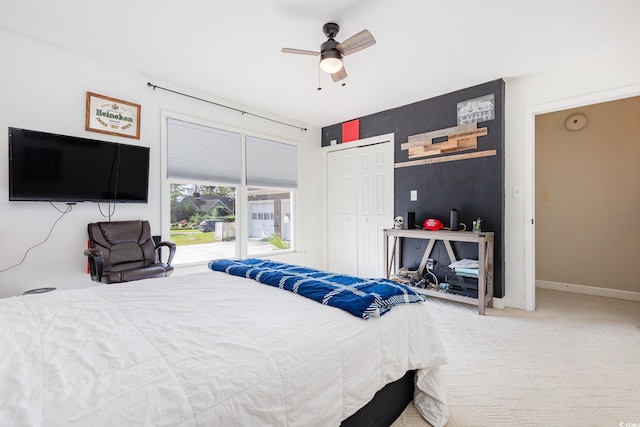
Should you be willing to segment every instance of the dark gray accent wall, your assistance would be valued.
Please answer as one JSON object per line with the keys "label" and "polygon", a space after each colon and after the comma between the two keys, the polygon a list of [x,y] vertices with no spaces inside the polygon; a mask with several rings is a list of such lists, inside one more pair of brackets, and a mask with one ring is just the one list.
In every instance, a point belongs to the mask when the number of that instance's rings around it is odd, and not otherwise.
{"label": "dark gray accent wall", "polygon": [[[478,146],[474,151],[496,150],[497,154],[493,156],[398,168],[395,169],[394,178],[395,193],[394,202],[395,215],[403,215],[409,211],[415,212],[417,224],[422,225],[426,218],[437,218],[448,228],[450,210],[454,208],[459,210],[461,220],[471,230],[472,221],[479,217],[483,219],[483,230],[495,232],[494,297],[504,297],[504,255],[503,251],[504,201],[504,81],[501,79],[359,118],[360,122],[360,139],[390,133],[395,134],[395,163],[408,161],[408,152],[401,149],[401,144],[407,142],[409,136],[451,127],[457,125],[457,103],[493,94],[495,98],[495,119],[478,122],[478,128],[488,127],[488,134],[477,138]],[[406,239],[403,245],[403,266],[414,268],[418,266],[426,245],[426,241]],[[342,122],[322,128],[322,146],[329,146],[334,139],[341,143]],[[471,243],[456,243],[453,248],[459,258],[477,258],[477,246]],[[448,265],[447,252],[439,241],[431,255],[441,265]],[[410,190],[418,190],[418,201],[410,201]]]}

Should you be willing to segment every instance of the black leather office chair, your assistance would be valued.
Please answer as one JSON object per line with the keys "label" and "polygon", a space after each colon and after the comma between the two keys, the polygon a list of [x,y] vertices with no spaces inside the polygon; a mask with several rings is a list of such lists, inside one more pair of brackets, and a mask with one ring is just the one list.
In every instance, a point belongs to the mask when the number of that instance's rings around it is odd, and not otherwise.
{"label": "black leather office chair", "polygon": [[[83,252],[88,256],[89,267],[92,280],[109,284],[150,278],[168,277],[173,271],[171,263],[176,251],[176,244],[171,241],[164,241],[156,244],[151,236],[149,221],[143,220],[134,220],[130,221],[121,221],[92,223],[88,225],[89,243],[89,248]],[[169,250],[168,259],[166,263],[161,262],[159,249],[166,246]]]}

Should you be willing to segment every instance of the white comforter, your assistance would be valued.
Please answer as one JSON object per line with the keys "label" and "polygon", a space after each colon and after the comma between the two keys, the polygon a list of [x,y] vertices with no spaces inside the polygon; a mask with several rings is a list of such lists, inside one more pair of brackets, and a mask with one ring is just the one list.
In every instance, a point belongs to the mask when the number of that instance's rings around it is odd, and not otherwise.
{"label": "white comforter", "polygon": [[201,273],[115,285],[96,286],[85,290],[57,291],[0,300],[0,425],[21,426],[306,426],[335,426],[367,403],[382,386],[399,378],[409,369],[418,369],[416,403],[424,417],[435,426],[446,424],[448,413],[438,367],[445,362],[443,347],[424,304],[403,304],[380,318],[363,320],[342,311],[248,279],[209,271]]}

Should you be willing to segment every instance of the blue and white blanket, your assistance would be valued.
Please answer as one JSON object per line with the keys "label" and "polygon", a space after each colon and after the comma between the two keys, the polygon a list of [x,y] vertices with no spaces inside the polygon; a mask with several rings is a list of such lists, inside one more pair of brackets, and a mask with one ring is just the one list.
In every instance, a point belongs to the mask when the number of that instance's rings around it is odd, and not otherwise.
{"label": "blue and white blanket", "polygon": [[358,317],[365,319],[383,315],[398,304],[419,302],[424,301],[425,296],[402,284],[386,279],[368,279],[328,272],[295,265],[266,260],[250,259],[240,260],[214,260],[209,263],[209,269],[256,280],[261,283],[287,290],[314,300],[323,304],[340,308]]}

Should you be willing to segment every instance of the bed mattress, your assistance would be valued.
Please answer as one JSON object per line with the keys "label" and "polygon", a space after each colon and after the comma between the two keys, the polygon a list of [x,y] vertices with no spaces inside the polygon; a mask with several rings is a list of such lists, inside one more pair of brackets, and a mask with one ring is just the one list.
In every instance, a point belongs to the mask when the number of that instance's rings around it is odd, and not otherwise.
{"label": "bed mattress", "polygon": [[218,272],[209,271],[114,285],[100,285],[80,290],[59,291],[0,300],[0,425],[87,426],[141,425],[194,426],[198,425],[235,426],[336,426],[366,404],[386,384],[401,378],[408,370],[417,370],[414,400],[421,414],[434,426],[445,425],[448,415],[440,368],[446,362],[443,347],[425,304],[403,304],[381,317],[363,320],[343,311],[255,281]]}

